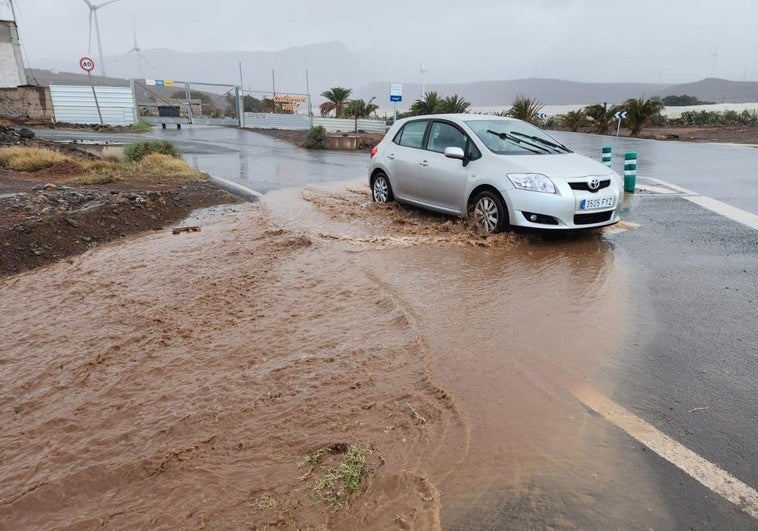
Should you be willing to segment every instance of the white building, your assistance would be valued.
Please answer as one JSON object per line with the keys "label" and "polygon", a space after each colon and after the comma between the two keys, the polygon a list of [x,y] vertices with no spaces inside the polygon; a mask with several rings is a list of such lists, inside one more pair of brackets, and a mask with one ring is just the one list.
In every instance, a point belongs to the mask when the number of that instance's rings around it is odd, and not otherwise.
{"label": "white building", "polygon": [[19,39],[17,27],[15,22],[10,20],[0,20],[0,88],[13,88],[27,84],[27,80],[22,59]]}

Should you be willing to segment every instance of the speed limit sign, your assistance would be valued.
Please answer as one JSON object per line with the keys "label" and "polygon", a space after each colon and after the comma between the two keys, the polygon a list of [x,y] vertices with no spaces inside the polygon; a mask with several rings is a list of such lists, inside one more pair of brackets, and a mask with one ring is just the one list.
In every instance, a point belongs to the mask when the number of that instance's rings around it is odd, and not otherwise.
{"label": "speed limit sign", "polygon": [[95,66],[94,60],[88,57],[83,57],[79,60],[79,64],[82,69],[87,72],[90,72],[94,70]]}

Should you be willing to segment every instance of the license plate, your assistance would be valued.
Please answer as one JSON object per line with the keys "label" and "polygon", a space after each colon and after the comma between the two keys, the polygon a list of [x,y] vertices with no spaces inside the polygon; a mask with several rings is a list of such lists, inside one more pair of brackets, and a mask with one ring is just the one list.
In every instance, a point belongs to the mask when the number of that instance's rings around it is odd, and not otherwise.
{"label": "license plate", "polygon": [[601,198],[583,199],[580,204],[580,209],[583,210],[613,207],[614,205],[614,197],[605,197]]}

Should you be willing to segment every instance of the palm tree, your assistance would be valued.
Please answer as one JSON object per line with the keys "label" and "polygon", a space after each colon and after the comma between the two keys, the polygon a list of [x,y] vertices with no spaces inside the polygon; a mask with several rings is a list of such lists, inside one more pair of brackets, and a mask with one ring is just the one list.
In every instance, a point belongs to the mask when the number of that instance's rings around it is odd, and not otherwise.
{"label": "palm tree", "polygon": [[619,106],[608,107],[607,103],[601,104],[596,104],[585,107],[584,110],[585,114],[592,120],[592,124],[596,133],[603,135],[608,134],[610,128],[614,120],[614,114],[619,110]]}
{"label": "palm tree", "polygon": [[576,110],[570,111],[564,115],[559,115],[560,122],[563,126],[568,128],[570,131],[575,132],[581,127],[586,124],[587,120],[587,115],[583,109]]}
{"label": "palm tree", "polygon": [[465,113],[472,104],[456,94],[455,95],[445,98],[440,101],[439,111],[443,113]]}
{"label": "palm tree", "polygon": [[642,129],[651,122],[656,115],[659,115],[666,105],[657,97],[652,98],[645,100],[643,97],[635,99],[633,98],[626,101],[623,105],[624,110],[627,111],[627,125],[630,129],[630,136],[637,137]]}
{"label": "palm tree", "polygon": [[321,96],[325,97],[328,101],[321,104],[320,107],[321,116],[324,117],[328,116],[333,109],[334,109],[336,118],[340,118],[345,107],[349,100],[348,99],[353,90],[342,87],[332,87],[332,88],[322,93]]}
{"label": "palm tree", "polygon": [[410,116],[432,114],[436,114],[440,112],[441,104],[441,99],[436,91],[432,91],[424,94],[422,99],[417,99],[412,105],[409,111]]}
{"label": "palm tree", "polygon": [[510,110],[509,109],[505,115],[535,124],[539,121],[538,115],[544,106],[542,103],[537,100],[524,95],[519,94],[515,98]]}
{"label": "palm tree", "polygon": [[344,112],[344,116],[349,117],[353,117],[355,120],[355,132],[359,131],[358,128],[357,122],[359,118],[368,118],[372,113],[375,114],[379,107],[377,104],[372,103],[376,97],[372,97],[367,104],[364,100],[360,99],[350,101],[345,108]]}

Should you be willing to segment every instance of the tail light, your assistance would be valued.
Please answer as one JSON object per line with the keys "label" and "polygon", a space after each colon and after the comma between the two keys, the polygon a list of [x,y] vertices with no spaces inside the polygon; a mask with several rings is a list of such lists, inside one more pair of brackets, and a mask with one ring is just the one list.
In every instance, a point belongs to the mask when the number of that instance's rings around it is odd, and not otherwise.
{"label": "tail light", "polygon": [[371,158],[373,158],[376,154],[378,151],[378,146],[374,146],[371,151],[370,154]]}

